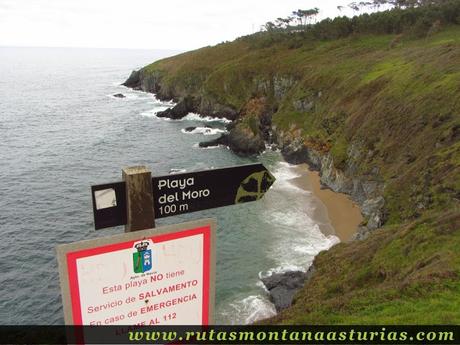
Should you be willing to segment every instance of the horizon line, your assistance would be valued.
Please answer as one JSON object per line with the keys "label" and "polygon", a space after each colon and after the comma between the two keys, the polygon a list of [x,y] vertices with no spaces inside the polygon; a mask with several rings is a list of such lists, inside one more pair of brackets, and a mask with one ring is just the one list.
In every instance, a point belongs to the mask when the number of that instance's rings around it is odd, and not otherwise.
{"label": "horizon line", "polygon": [[42,48],[51,49],[63,49],[61,48],[70,49],[91,49],[122,50],[149,50],[164,51],[183,52],[200,48],[183,49],[177,48],[150,48],[116,47],[99,47],[77,46],[57,46],[49,45],[51,46],[17,45],[6,45],[0,44],[0,48],[36,48],[38,49]]}

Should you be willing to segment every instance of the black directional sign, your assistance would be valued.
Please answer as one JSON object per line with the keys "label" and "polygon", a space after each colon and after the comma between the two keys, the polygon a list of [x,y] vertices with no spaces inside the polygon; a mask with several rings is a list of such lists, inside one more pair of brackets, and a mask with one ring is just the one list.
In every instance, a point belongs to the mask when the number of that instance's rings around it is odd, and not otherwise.
{"label": "black directional sign", "polygon": [[262,164],[254,164],[235,167],[172,175],[153,178],[153,189],[155,217],[158,218],[185,213],[258,200],[263,196],[273,183],[275,179]]}
{"label": "black directional sign", "polygon": [[[259,200],[276,180],[262,164],[251,164],[233,167],[162,176],[152,178],[153,199],[155,218],[161,218],[186,213]],[[124,181],[116,183],[92,186],[92,192],[95,227],[97,229],[126,224],[126,194]]]}

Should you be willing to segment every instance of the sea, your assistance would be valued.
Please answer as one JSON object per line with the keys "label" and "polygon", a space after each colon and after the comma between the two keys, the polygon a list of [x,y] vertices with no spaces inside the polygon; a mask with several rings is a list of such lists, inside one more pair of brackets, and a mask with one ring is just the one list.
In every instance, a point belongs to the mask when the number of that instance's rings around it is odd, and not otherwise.
{"label": "sea", "polygon": [[[177,171],[194,171],[262,162],[278,179],[261,201],[214,209],[157,220],[157,226],[208,217],[217,218],[217,245],[215,321],[220,324],[246,324],[274,315],[275,310],[260,279],[275,272],[308,268],[316,254],[339,242],[337,237],[323,235],[313,217],[316,203],[312,194],[299,188],[290,181],[298,175],[277,151],[269,148],[258,157],[241,158],[224,147],[205,149],[197,147],[200,141],[214,138],[225,130],[226,122],[191,114],[178,121],[157,118],[156,113],[174,105],[156,99],[154,95],[120,86],[133,70],[159,59],[179,53],[174,51],[65,48],[20,48],[0,47],[0,324],[64,324],[55,247],[60,244],[123,233],[123,226],[94,231],[90,185],[120,181],[123,166],[147,165],[155,176]],[[190,133],[183,130],[191,126],[198,127]],[[121,92],[126,98],[113,97]]]}

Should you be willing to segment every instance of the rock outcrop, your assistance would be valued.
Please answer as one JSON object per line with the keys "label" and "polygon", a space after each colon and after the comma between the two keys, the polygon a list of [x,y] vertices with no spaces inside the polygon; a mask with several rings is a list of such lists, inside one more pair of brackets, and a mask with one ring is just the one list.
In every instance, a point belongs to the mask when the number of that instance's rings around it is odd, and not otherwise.
{"label": "rock outcrop", "polygon": [[144,69],[133,71],[126,81],[121,85],[137,90],[153,93],[159,100],[166,101],[172,100],[176,102],[176,106],[159,113],[157,116],[175,119],[179,119],[183,117],[185,112],[194,112],[204,117],[224,118],[230,120],[235,120],[238,116],[238,111],[229,105],[223,105],[211,98],[201,94],[192,94],[188,91],[180,90],[168,87],[161,83],[161,75],[154,73],[149,73]]}
{"label": "rock outcrop", "polygon": [[283,273],[277,273],[265,278],[261,279],[269,293],[270,298],[278,312],[291,306],[295,293],[304,286],[306,280],[308,280],[314,273],[314,267],[311,265],[307,272],[297,271],[291,271]]}
{"label": "rock outcrop", "polygon": [[265,150],[265,142],[260,136],[254,135],[238,127],[234,127],[236,128],[231,129],[229,133],[222,134],[220,137],[213,140],[202,142],[199,143],[199,146],[204,148],[209,147],[221,145],[227,146],[235,153],[242,156],[249,156],[258,154]]}
{"label": "rock outcrop", "polygon": [[164,117],[176,120],[184,117],[190,113],[197,112],[198,108],[196,99],[190,96],[187,96],[179,101],[174,107],[158,112],[157,115],[159,117]]}
{"label": "rock outcrop", "polygon": [[127,87],[135,89],[139,89],[140,85],[140,71],[133,70],[127,80],[123,83],[121,84]]}

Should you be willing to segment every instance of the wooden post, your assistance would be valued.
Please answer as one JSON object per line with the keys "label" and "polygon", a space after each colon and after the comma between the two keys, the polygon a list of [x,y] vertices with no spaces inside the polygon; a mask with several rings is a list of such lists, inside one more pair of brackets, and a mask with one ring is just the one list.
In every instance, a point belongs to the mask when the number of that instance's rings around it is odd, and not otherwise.
{"label": "wooden post", "polygon": [[151,170],[143,166],[123,168],[123,179],[126,184],[126,195],[127,217],[127,222],[125,226],[125,232],[129,232],[148,229],[155,227],[153,201]]}

